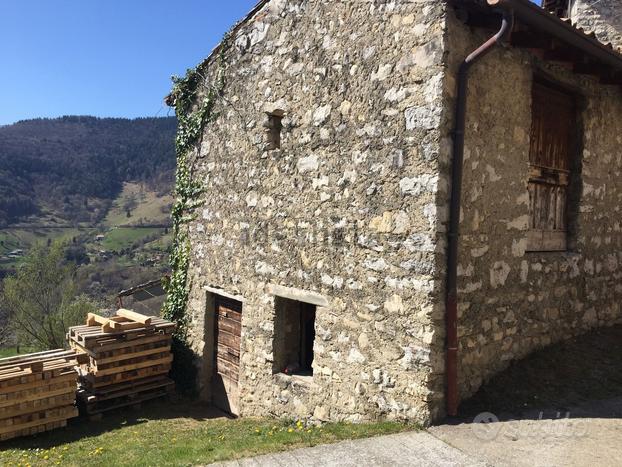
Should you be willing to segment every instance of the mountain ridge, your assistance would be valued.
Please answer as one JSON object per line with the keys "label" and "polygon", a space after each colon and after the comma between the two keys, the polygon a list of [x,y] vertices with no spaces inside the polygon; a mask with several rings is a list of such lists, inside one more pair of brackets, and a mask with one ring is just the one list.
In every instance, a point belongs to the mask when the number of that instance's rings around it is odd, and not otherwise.
{"label": "mountain ridge", "polygon": [[52,224],[60,221],[97,223],[106,215],[111,203],[120,193],[125,182],[142,182],[155,189],[170,193],[175,167],[174,140],[177,120],[173,117],[128,119],[124,118],[103,118],[88,116],[63,116],[65,117],[22,120],[11,125],[0,126],[0,228],[34,219]]}

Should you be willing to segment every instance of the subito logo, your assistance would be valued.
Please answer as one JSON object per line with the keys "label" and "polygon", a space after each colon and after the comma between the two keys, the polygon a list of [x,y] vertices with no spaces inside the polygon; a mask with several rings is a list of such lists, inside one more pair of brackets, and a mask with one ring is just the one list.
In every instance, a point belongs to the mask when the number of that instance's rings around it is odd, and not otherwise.
{"label": "subito logo", "polygon": [[492,441],[497,437],[501,429],[501,425],[497,416],[489,412],[484,412],[479,414],[475,417],[471,428],[475,436],[479,439],[486,441]]}

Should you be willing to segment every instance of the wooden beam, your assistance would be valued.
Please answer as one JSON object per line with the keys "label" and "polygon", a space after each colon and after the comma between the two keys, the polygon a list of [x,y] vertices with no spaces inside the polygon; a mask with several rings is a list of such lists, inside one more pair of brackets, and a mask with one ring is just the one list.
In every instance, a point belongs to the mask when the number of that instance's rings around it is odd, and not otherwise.
{"label": "wooden beam", "polygon": [[109,320],[109,319],[98,315],[94,313],[88,313],[87,318],[87,325],[89,326],[104,325],[108,324]]}
{"label": "wooden beam", "polygon": [[550,50],[553,46],[553,42],[551,38],[531,31],[517,31],[511,34],[510,42],[512,46],[520,48]]}
{"label": "wooden beam", "polygon": [[583,57],[581,53],[575,49],[567,45],[555,42],[554,41],[552,48],[546,51],[544,55],[544,59],[547,60],[564,63],[572,63],[574,66],[574,63],[582,61]]}
{"label": "wooden beam", "polygon": [[117,315],[145,325],[151,325],[152,318],[148,316],[129,310],[125,309],[119,309],[116,313]]}
{"label": "wooden beam", "polygon": [[574,63],[573,70],[574,73],[599,77],[605,75],[611,74],[611,69],[595,63],[587,61],[582,61],[580,62]]}
{"label": "wooden beam", "polygon": [[622,73],[610,73],[600,77],[600,83],[606,85],[622,85]]}

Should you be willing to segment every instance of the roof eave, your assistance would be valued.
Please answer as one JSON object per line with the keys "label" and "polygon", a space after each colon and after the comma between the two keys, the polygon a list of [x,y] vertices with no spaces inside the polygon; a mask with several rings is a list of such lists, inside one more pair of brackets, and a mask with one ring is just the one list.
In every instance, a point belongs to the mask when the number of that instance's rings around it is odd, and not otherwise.
{"label": "roof eave", "polygon": [[587,35],[583,30],[575,28],[570,22],[561,19],[529,1],[523,0],[487,0],[488,5],[492,8],[500,8],[513,11],[517,20],[574,47],[586,54],[609,66],[613,67],[618,71],[622,71],[622,55],[615,50],[611,45],[606,45],[601,42],[593,35]]}

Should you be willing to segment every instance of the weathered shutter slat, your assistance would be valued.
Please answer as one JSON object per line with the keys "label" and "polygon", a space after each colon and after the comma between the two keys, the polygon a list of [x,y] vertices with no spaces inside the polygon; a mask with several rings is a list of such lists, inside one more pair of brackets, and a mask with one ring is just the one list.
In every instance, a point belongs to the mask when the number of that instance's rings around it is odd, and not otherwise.
{"label": "weathered shutter slat", "polygon": [[529,159],[530,163],[529,198],[530,219],[529,224],[531,232],[528,238],[528,250],[562,250],[566,248],[566,205],[572,140],[576,118],[574,97],[554,88],[535,82],[533,88],[531,143]]}

